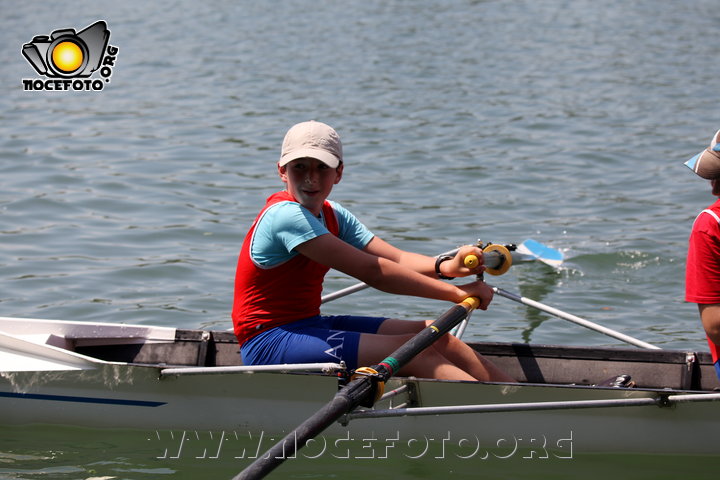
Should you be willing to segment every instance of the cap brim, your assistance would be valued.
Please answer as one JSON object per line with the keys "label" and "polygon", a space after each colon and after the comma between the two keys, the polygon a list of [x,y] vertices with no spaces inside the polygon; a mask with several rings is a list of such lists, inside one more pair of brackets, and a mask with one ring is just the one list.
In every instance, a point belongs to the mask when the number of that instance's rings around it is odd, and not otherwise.
{"label": "cap brim", "polygon": [[699,153],[691,158],[683,164],[695,172],[695,168],[696,164],[702,153]]}
{"label": "cap brim", "polygon": [[720,154],[717,148],[709,148],[692,157],[692,158],[685,162],[684,165],[691,169],[695,173],[701,177],[707,179],[713,179],[720,178]]}
{"label": "cap brim", "polygon": [[304,149],[293,150],[292,153],[283,156],[278,163],[279,166],[284,166],[295,159],[304,158],[315,158],[332,168],[336,168],[340,165],[340,160],[330,153],[324,150],[312,148],[306,148]]}

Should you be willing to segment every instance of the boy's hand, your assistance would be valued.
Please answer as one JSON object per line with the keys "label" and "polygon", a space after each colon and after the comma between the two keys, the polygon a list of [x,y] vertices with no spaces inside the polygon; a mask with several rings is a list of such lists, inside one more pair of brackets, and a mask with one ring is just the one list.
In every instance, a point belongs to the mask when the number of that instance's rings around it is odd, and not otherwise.
{"label": "boy's hand", "polygon": [[[475,274],[476,275],[481,274],[485,269],[483,262],[483,253],[481,249],[476,246],[467,245],[460,248],[454,258],[442,263],[442,273],[449,277],[463,277]],[[471,268],[468,268],[465,264],[465,258],[470,255],[474,255],[478,260],[477,264]]]}
{"label": "boy's hand", "polygon": [[493,298],[494,292],[491,287],[479,280],[475,282],[458,286],[458,288],[462,291],[464,296],[455,303],[458,303],[470,296],[478,298],[480,302],[479,308],[486,311]]}

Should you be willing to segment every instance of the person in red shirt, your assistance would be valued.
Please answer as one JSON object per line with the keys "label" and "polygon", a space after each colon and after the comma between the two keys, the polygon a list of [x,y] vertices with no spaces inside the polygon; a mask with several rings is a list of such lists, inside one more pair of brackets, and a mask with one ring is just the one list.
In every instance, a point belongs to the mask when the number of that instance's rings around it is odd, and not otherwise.
{"label": "person in red shirt", "polygon": [[[244,364],[344,362],[351,368],[376,364],[432,322],[412,321],[389,318],[345,316],[324,316],[320,314],[322,282],[329,268],[336,269],[388,293],[422,297],[458,303],[471,295],[480,299],[480,309],[486,310],[493,296],[493,290],[480,280],[458,285],[444,282],[439,278],[464,277],[481,273],[485,266],[466,268],[462,260],[471,253],[482,259],[482,252],[475,246],[462,246],[454,258],[434,258],[401,250],[374,235],[340,204],[327,200],[334,186],[341,181],[344,168],[341,141],[336,131],[324,123],[311,121],[295,125],[286,134],[277,168],[278,173],[287,190],[271,195],[246,235],[238,260],[232,317]],[[456,380],[515,381],[459,339],[446,334],[400,370],[401,375]]]}
{"label": "person in red shirt", "polygon": [[[694,221],[689,239],[686,267],[686,301],[698,304],[700,318],[706,334],[718,377],[720,376],[720,198],[718,200],[700,213]],[[709,147],[684,163],[701,177],[710,180],[713,196],[720,197],[720,129],[712,139]]]}

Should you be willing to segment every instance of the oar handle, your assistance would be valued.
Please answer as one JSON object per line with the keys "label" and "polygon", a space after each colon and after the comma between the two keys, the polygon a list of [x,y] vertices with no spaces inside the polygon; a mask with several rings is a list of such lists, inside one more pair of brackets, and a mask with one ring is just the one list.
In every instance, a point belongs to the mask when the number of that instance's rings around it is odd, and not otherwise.
{"label": "oar handle", "polygon": [[470,269],[472,269],[478,266],[479,262],[479,260],[477,256],[473,254],[468,254],[464,259],[464,266]]}

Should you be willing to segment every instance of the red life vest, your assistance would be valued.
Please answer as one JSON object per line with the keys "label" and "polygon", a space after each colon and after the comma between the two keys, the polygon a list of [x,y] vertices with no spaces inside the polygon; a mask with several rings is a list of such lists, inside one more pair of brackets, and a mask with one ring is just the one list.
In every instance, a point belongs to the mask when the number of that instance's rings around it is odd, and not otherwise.
{"label": "red life vest", "polygon": [[[323,279],[329,268],[299,254],[288,261],[272,267],[264,268],[257,265],[251,259],[250,250],[253,234],[259,220],[269,207],[280,202],[289,201],[298,202],[288,192],[284,191],[271,195],[253,223],[244,240],[239,256],[235,279],[234,302],[232,314],[235,335],[241,345],[250,338],[269,328],[275,327],[320,314]],[[325,201],[322,210],[326,226],[331,233],[338,236],[339,230],[337,219],[329,202]]]}
{"label": "red life vest", "polygon": [[[702,292],[703,296],[708,296],[709,285],[716,289],[717,285],[717,274],[711,278],[707,276],[700,276],[694,272],[697,264],[702,261],[707,262],[707,259],[688,256],[686,270],[693,273],[686,276],[686,290],[692,293],[694,297],[698,297],[698,291]],[[694,222],[697,222],[703,214],[710,215],[720,226],[720,199],[700,213]],[[708,337],[707,340],[712,357],[713,362],[716,363],[717,374],[720,378],[720,365],[717,363],[720,358],[720,346],[716,344]],[[713,298],[707,298],[707,303],[715,303]],[[699,304],[705,302],[695,302]]]}

